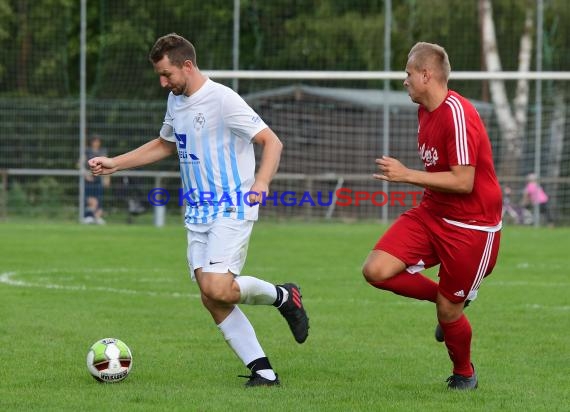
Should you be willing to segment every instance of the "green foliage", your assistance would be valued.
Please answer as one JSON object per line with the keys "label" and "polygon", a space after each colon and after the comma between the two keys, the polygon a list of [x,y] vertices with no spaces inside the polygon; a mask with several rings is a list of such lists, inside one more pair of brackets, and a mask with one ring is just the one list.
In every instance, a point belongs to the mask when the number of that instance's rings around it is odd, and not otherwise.
{"label": "green foliage", "polygon": [[70,216],[64,213],[64,208],[62,210],[64,190],[54,177],[47,176],[43,176],[27,185],[23,185],[17,181],[12,184],[8,191],[8,210],[14,210],[18,215],[30,217],[67,218]]}
{"label": "green foliage", "polygon": [[[288,61],[289,69],[317,69],[325,67],[329,70],[381,70],[383,63],[383,48],[378,46],[382,39],[384,27],[384,18],[380,14],[364,16],[357,12],[349,12],[338,16],[329,16],[325,18],[316,19],[312,16],[305,16],[291,20],[285,23],[285,32],[288,38],[292,39],[280,53],[273,65],[269,58],[269,66],[284,66]],[[291,62],[290,55],[297,54],[297,59]]]}
{"label": "green foliage", "polygon": [[[9,3],[8,0],[0,0],[0,44],[6,44],[7,38],[8,40],[11,34],[9,28],[12,23],[13,25],[14,17],[14,12]],[[9,60],[2,58],[0,61],[0,85],[6,81],[5,77],[8,67]]]}
{"label": "green foliage", "polygon": [[27,210],[29,206],[28,197],[23,187],[19,182],[13,183],[8,191],[7,200],[7,206],[9,210],[15,210],[19,212]]}
{"label": "green foliage", "polygon": [[[570,37],[570,28],[567,22],[570,21],[570,8],[569,3],[565,0],[552,0],[545,1],[544,22],[544,26],[545,30],[543,36],[544,47],[543,54],[543,70],[568,70],[570,67],[570,52],[560,52],[568,46],[568,40]],[[551,81],[547,83],[545,97],[553,101],[557,92],[567,95],[570,95],[570,86],[569,82],[555,82]]]}
{"label": "green foliage", "polygon": [[0,45],[2,49],[2,56],[0,68],[0,90],[25,96],[40,93],[44,96],[56,96],[67,95],[69,91],[67,79],[68,72],[67,47],[67,28],[69,21],[71,0],[24,0],[20,1],[10,0],[1,0],[0,5],[0,20],[2,28],[0,32]]}
{"label": "green foliage", "polygon": [[[87,2],[87,87],[91,96],[99,98],[160,98],[164,96],[146,57],[156,37],[175,31],[189,39],[197,46],[199,66],[203,69],[232,69],[233,2],[218,0],[203,2],[197,0],[127,1],[98,0]],[[342,2],[331,0],[314,1],[302,0],[293,2],[286,0],[267,1],[241,0],[240,65],[241,69],[306,70],[383,70],[384,0]],[[79,89],[79,2],[70,0],[0,0],[0,94],[9,95],[76,96]],[[453,70],[478,70],[482,68],[478,8],[478,1],[448,0],[401,0],[392,2],[392,71],[404,68],[408,50],[418,40],[442,43],[451,55]],[[535,2],[511,0],[493,0],[493,7],[499,50],[505,70],[516,70],[520,38],[526,7],[536,8]],[[567,22],[570,18],[570,8],[566,0],[546,0],[545,4],[545,69],[564,70],[570,67]]]}

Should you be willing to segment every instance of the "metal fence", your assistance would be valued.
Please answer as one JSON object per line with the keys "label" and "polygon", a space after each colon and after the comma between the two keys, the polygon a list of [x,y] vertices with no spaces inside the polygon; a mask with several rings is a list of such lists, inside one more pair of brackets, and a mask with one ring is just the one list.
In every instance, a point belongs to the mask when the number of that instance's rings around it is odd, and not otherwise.
{"label": "metal fence", "polygon": [[[156,136],[164,117],[165,97],[145,56],[156,37],[173,30],[191,39],[197,45],[200,66],[210,77],[237,89],[286,143],[281,166],[271,190],[278,192],[309,192],[328,194],[340,188],[371,193],[388,190],[371,179],[374,158],[390,147],[390,153],[419,168],[415,144],[415,109],[400,90],[406,52],[417,39],[443,43],[450,54],[454,73],[450,86],[475,101],[487,124],[502,185],[508,190],[518,213],[524,214],[518,204],[527,174],[540,169],[540,180],[550,197],[549,205],[559,224],[570,222],[570,133],[567,104],[570,93],[570,54],[566,21],[570,18],[570,2],[492,1],[504,73],[483,72],[477,13],[480,2],[449,1],[319,2],[228,2],[166,1],[114,2],[108,0],[75,2],[39,0],[32,2],[3,0],[0,15],[0,90],[0,216],[4,218],[35,217],[83,220],[85,204],[83,158],[89,136],[99,135],[110,156],[128,151]],[[176,194],[180,185],[175,158],[137,171],[125,172],[105,182],[103,201],[107,221],[160,221],[162,215],[148,203],[147,193],[159,184]],[[515,169],[503,169],[508,154],[488,92],[490,80],[503,76],[507,90],[512,97],[518,79],[525,76],[529,79],[529,103],[521,157]],[[378,205],[366,200],[359,205],[268,205],[261,216],[280,218],[392,219],[411,204]],[[527,8],[536,16],[536,39],[543,38],[532,69],[542,68],[546,73],[516,73],[520,37]],[[178,203],[167,206],[168,216],[180,218]],[[405,192],[408,188],[392,185],[389,190]]]}

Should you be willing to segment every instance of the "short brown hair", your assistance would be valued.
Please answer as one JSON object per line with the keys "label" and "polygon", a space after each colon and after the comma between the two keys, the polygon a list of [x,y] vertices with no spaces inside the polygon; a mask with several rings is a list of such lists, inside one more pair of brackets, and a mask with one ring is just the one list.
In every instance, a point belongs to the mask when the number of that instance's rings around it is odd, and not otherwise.
{"label": "short brown hair", "polygon": [[149,60],[153,63],[157,63],[165,56],[167,56],[172,64],[178,67],[182,67],[184,61],[189,60],[196,66],[196,54],[195,49],[191,42],[176,33],[170,33],[159,38],[152,47],[149,53]]}
{"label": "short brown hair", "polygon": [[413,66],[418,70],[421,70],[427,67],[433,68],[440,72],[442,76],[441,81],[446,83],[448,81],[451,69],[448,54],[442,46],[436,44],[424,42],[418,42],[413,46],[408,55],[408,60],[412,62]]}

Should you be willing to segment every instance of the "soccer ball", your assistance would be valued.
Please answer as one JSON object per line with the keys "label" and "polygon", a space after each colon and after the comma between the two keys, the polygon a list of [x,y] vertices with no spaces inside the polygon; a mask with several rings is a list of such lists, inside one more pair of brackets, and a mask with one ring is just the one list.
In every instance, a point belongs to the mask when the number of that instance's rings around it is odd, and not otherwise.
{"label": "soccer ball", "polygon": [[118,382],[126,378],[130,371],[132,366],[132,355],[128,346],[120,340],[115,338],[106,338],[98,341],[93,344],[88,351],[86,360],[88,370],[95,379],[101,382],[110,382],[108,383]]}

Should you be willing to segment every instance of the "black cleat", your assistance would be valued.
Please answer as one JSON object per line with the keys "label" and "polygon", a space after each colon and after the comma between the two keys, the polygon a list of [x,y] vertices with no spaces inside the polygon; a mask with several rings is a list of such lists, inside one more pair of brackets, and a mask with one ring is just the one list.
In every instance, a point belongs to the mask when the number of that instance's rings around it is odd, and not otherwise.
{"label": "black cleat", "polygon": [[471,377],[467,377],[460,375],[454,374],[449,377],[446,381],[448,384],[448,389],[463,390],[475,390],[478,386],[478,381],[474,366],[472,363],[473,370],[473,374]]}
{"label": "black cleat", "polygon": [[270,380],[265,378],[254,372],[249,376],[245,375],[237,375],[240,377],[248,378],[248,380],[245,384],[245,387],[268,386],[279,386],[280,382],[276,373],[276,380]]}
{"label": "black cleat", "polygon": [[278,308],[278,309],[289,325],[295,339],[298,343],[302,343],[308,338],[309,321],[302,302],[302,296],[299,287],[292,283],[287,283],[279,286],[287,290],[289,295],[287,301],[283,302]]}
{"label": "black cleat", "polygon": [[[444,342],[444,333],[439,323],[436,326],[434,336],[435,334],[435,340],[438,342]],[[464,304],[464,308],[467,308],[469,305],[471,301],[470,300],[466,300]]]}

